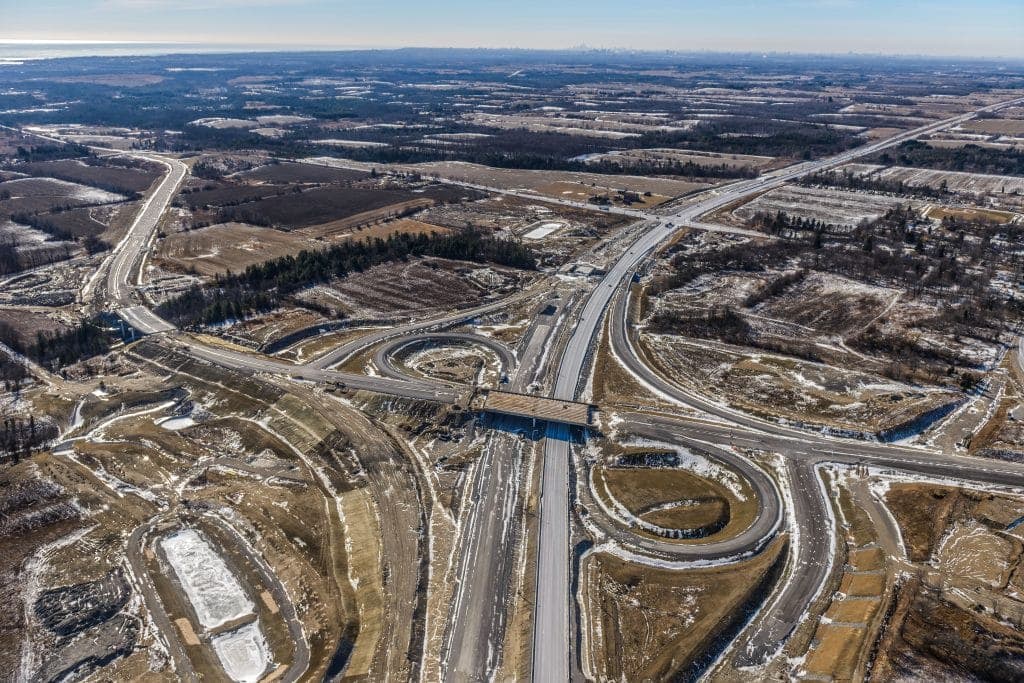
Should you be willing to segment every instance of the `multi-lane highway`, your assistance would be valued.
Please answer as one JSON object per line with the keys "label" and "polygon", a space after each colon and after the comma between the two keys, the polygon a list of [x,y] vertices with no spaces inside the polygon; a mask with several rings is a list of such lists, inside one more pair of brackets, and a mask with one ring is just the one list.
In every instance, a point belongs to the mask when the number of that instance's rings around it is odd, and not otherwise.
{"label": "multi-lane highway", "polygon": [[[616,289],[628,283],[637,266],[680,227],[707,229],[709,225],[699,222],[700,216],[757,193],[769,190],[806,175],[831,168],[899,144],[905,141],[963,123],[982,112],[993,111],[1022,102],[1023,97],[930,124],[824,159],[778,170],[759,178],[730,185],[705,200],[692,204],[673,216],[660,219],[617,260],[590,296],[560,362],[554,394],[555,398],[574,399],[582,382],[599,325]],[[533,679],[542,682],[568,680],[572,639],[569,628],[570,562],[568,505],[570,458],[567,427],[552,424],[544,454],[541,500],[537,590],[534,628]]]}
{"label": "multi-lane highway", "polygon": [[[755,420],[680,389],[651,369],[635,351],[626,333],[624,296],[612,317],[612,344],[636,376],[676,399],[731,422],[732,426],[689,420],[653,422],[648,416],[625,421],[641,433],[645,419],[666,440],[690,439],[716,443],[742,432],[742,438],[789,458],[792,522],[801,539],[791,573],[777,597],[744,634],[747,645],[735,661],[749,664],[764,660],[787,635],[823,582],[828,566],[807,561],[811,556],[828,557],[826,511],[814,467],[823,462],[869,463],[937,476],[966,477],[976,481],[1024,483],[1024,469],[1011,463],[984,463],[907,448],[827,439]],[[700,222],[701,215],[806,175],[831,168],[912,138],[962,123],[978,113],[1021,102],[1024,98],[931,124],[824,160],[778,170],[757,179],[735,183],[704,193],[705,198],[668,217],[624,208],[615,211],[650,221],[638,239],[622,253],[585,300],[562,352],[529,374],[554,371],[553,398],[575,399],[587,375],[598,329],[616,294],[621,294],[639,264],[681,227],[747,232]],[[535,681],[567,681],[570,677],[570,444],[568,427],[549,424],[542,463],[532,671]],[[379,341],[416,334],[432,326],[439,329],[509,305],[508,299],[425,323],[416,323],[376,332],[344,345],[306,367],[203,342],[192,335],[168,334],[169,342],[195,358],[243,371],[267,373],[426,400],[460,401],[461,391],[429,381],[339,372],[327,369]],[[179,161],[160,158],[169,171],[148,199],[125,237],[98,273],[106,272],[107,304],[119,311],[124,319],[143,333],[169,332],[174,327],[132,300],[133,274],[140,271],[158,222],[188,169]],[[495,611],[454,611],[455,627],[448,641],[455,671],[465,665],[476,675],[480,669],[480,650],[467,659],[461,655],[475,633],[492,628]],[[730,549],[761,543],[768,527],[780,517],[777,493],[758,487],[763,511],[756,528]],[[484,465],[473,490],[486,498],[480,510],[491,510],[523,493],[494,490],[492,465]],[[463,581],[477,569],[501,572],[480,561],[489,545],[480,543],[466,547],[461,567]],[[478,514],[463,533],[489,533],[483,515]],[[501,581],[464,587],[478,595],[490,585],[500,589]],[[479,188],[533,197],[527,192]],[[640,551],[661,550],[637,542]],[[543,199],[576,206],[578,201]],[[752,482],[760,478],[756,472],[746,473]],[[96,283],[90,282],[84,293],[89,295]],[[508,452],[499,443],[494,453]],[[503,534],[493,537],[508,542]],[[487,655],[484,670],[491,665]]]}
{"label": "multi-lane highway", "polygon": [[[151,190],[142,207],[126,233],[86,284],[81,293],[82,301],[86,303],[105,273],[107,303],[117,308],[131,307],[135,284],[131,280],[132,273],[141,268],[149,247],[155,236],[160,219],[176,193],[189,168],[178,159],[152,155],[132,154],[138,158],[164,166],[168,170],[155,189]],[[139,331],[145,333],[165,331],[164,327],[156,317],[139,316],[136,321],[141,325]]]}

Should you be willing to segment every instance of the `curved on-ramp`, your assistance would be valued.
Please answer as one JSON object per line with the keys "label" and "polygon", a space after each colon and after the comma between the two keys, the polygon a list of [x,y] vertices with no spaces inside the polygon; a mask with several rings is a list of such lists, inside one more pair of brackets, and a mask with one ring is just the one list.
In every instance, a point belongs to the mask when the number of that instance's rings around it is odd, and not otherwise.
{"label": "curved on-ramp", "polygon": [[664,540],[640,534],[604,513],[589,485],[580,485],[576,491],[590,500],[586,501],[590,511],[589,521],[614,540],[621,547],[631,552],[637,562],[643,563],[646,555],[655,562],[665,561],[683,563],[701,561],[727,562],[740,560],[762,550],[781,527],[784,515],[782,497],[773,479],[760,468],[749,460],[734,453],[707,443],[700,443],[677,436],[669,425],[644,424],[631,427],[630,432],[638,436],[688,448],[736,473],[747,481],[758,502],[757,514],[751,524],[738,533],[722,539],[693,540],[683,543]]}
{"label": "curved on-ramp", "polygon": [[380,372],[393,379],[407,379],[413,377],[422,381],[423,378],[413,375],[409,371],[394,364],[394,357],[403,350],[418,344],[439,346],[452,345],[484,347],[494,353],[500,360],[502,372],[507,373],[516,365],[516,358],[513,352],[503,343],[493,338],[469,333],[441,332],[437,333],[422,333],[399,337],[381,346],[374,354],[374,362]]}

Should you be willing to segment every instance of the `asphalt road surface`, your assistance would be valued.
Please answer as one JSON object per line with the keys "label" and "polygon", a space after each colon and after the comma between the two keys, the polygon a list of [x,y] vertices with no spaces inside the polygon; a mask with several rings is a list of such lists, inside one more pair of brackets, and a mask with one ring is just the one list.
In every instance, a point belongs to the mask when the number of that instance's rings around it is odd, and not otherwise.
{"label": "asphalt road surface", "polygon": [[[136,154],[140,158],[164,165],[169,170],[157,187],[149,195],[125,236],[114,248],[107,271],[106,294],[109,303],[119,308],[131,305],[134,284],[131,280],[132,273],[140,266],[154,236],[161,217],[177,191],[188,170],[185,164],[173,158],[142,155]],[[83,295],[89,295],[88,284]],[[145,333],[149,333],[149,329],[140,329]]]}
{"label": "asphalt road surface", "polygon": [[506,345],[495,339],[481,335],[466,333],[445,333],[424,333],[401,337],[380,347],[374,354],[374,361],[378,370],[385,375],[394,379],[407,379],[411,374],[394,365],[393,356],[402,349],[414,344],[437,344],[478,345],[484,347],[497,355],[501,362],[501,373],[509,373],[516,363],[514,354]]}
{"label": "asphalt road surface", "polygon": [[[468,490],[472,503],[457,541],[456,550],[459,554],[457,592],[449,617],[443,656],[445,681],[484,681],[493,679],[501,655],[515,576],[516,549],[524,540],[515,538],[523,522],[517,513],[522,509],[526,474],[526,443],[511,432],[522,428],[522,420],[491,416],[491,430],[483,453],[475,467]],[[525,361],[512,371],[512,365],[505,365],[511,375],[510,389],[521,392],[540,378],[546,368],[536,362],[536,350],[544,347],[557,328],[551,316],[532,325],[520,346],[519,356]]]}

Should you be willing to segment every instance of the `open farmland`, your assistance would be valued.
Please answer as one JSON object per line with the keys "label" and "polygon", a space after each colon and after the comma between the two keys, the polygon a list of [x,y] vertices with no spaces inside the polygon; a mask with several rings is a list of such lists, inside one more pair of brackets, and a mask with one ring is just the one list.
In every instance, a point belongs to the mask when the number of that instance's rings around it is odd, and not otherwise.
{"label": "open farmland", "polygon": [[593,173],[503,169],[486,167],[474,164],[437,162],[418,165],[414,167],[426,176],[434,172],[451,179],[505,189],[526,189],[561,198],[567,194],[574,194],[571,199],[617,191],[623,189],[639,193],[649,192],[666,197],[672,198],[704,188],[706,184],[663,178],[622,175],[611,176]]}
{"label": "open farmland", "polygon": [[417,204],[456,201],[464,194],[460,191],[447,188],[430,188],[419,192],[393,189],[333,188],[335,187],[310,189],[299,192],[289,192],[220,207],[216,213],[221,222],[231,221],[248,223],[288,230],[329,223],[357,215],[417,200]]}
{"label": "open farmland", "polygon": [[161,241],[156,260],[158,264],[169,270],[179,272],[194,272],[207,277],[230,270],[237,272],[250,265],[307,249],[322,247],[315,241],[292,233],[238,223],[224,223],[170,235]]}
{"label": "open farmland", "polygon": [[250,170],[239,173],[233,177],[249,182],[262,182],[272,184],[286,184],[290,183],[313,184],[326,184],[345,183],[365,179],[369,175],[362,171],[321,166],[303,163],[281,162],[269,164]]}
{"label": "open farmland", "polygon": [[20,172],[35,176],[55,178],[72,182],[104,188],[116,192],[129,194],[143,192],[148,188],[160,173],[160,168],[149,163],[131,162],[121,162],[116,158],[90,158],[85,161],[75,159],[19,164],[14,167]]}
{"label": "open farmland", "polygon": [[1024,119],[1018,118],[992,118],[986,119],[971,121],[961,127],[969,131],[993,135],[1003,135],[1017,137],[1024,137]]}
{"label": "open farmland", "polygon": [[195,273],[201,276],[210,277],[230,271],[239,272],[249,266],[286,255],[293,255],[303,250],[323,249],[340,240],[351,239],[359,240],[384,239],[393,234],[443,232],[448,229],[409,219],[395,219],[363,228],[362,224],[347,230],[331,224],[287,231],[239,223],[222,223],[172,234],[160,240],[155,261],[157,265],[169,271],[181,273]]}

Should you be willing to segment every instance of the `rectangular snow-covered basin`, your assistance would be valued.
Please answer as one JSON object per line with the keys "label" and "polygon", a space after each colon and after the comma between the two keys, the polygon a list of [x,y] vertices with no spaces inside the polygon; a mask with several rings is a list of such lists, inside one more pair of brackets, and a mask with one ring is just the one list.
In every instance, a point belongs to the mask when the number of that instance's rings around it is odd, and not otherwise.
{"label": "rectangular snow-covered basin", "polygon": [[263,635],[256,622],[252,622],[234,630],[212,637],[212,646],[226,674],[236,683],[254,683],[259,680],[270,664],[268,647]]}
{"label": "rectangular snow-covered basin", "polygon": [[553,233],[563,226],[561,223],[544,223],[523,236],[524,239],[531,240],[539,240]]}
{"label": "rectangular snow-covered basin", "polygon": [[223,560],[197,530],[184,528],[162,539],[161,545],[191,604],[202,627],[208,630],[253,613],[255,607]]}

